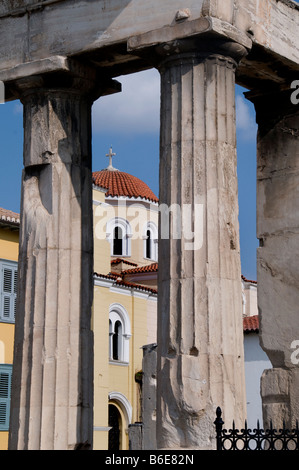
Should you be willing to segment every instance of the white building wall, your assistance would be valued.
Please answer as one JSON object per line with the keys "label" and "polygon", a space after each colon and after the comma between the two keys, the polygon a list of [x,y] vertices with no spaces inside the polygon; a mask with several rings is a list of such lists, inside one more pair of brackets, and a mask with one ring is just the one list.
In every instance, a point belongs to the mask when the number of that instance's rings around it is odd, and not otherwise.
{"label": "white building wall", "polygon": [[246,394],[247,408],[247,423],[249,428],[255,428],[257,424],[258,419],[261,427],[263,427],[262,410],[262,403],[260,393],[260,379],[264,370],[272,368],[271,363],[266,354],[259,345],[259,335],[255,333],[244,334],[244,345],[245,367]]}

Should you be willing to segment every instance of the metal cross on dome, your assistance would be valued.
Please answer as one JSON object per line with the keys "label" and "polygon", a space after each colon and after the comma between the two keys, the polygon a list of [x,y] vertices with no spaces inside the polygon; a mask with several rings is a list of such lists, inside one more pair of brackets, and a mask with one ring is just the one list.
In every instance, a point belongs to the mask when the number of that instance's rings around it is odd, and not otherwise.
{"label": "metal cross on dome", "polygon": [[105,157],[109,157],[109,164],[107,168],[108,169],[114,170],[115,169],[112,164],[112,157],[116,155],[116,153],[113,153],[112,150],[112,145],[109,150],[109,153],[105,155],[107,156]]}

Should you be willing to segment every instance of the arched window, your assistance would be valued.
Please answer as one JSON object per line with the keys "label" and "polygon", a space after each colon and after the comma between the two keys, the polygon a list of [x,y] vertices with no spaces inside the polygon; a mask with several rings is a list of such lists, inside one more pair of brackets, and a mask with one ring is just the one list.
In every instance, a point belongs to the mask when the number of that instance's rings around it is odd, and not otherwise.
{"label": "arched window", "polygon": [[152,222],[150,222],[145,225],[143,240],[144,238],[144,257],[148,259],[150,259],[154,261],[157,261],[158,257],[158,233],[156,225]]}
{"label": "arched window", "polygon": [[129,222],[121,218],[117,217],[110,220],[107,224],[107,228],[106,237],[110,243],[111,247],[111,256],[131,256],[131,241],[132,233],[131,228]]}
{"label": "arched window", "polygon": [[121,429],[122,425],[121,421],[121,417],[117,407],[112,404],[109,404],[109,425],[110,429],[109,431],[108,446],[108,450],[111,451],[115,451],[120,450],[120,445]]}
{"label": "arched window", "polygon": [[132,422],[132,406],[128,399],[121,393],[117,391],[111,391],[108,396],[109,414],[109,426],[112,428],[109,432],[109,450],[126,450],[126,445],[127,437],[126,432],[129,426]]}
{"label": "arched window", "polygon": [[152,245],[152,241],[151,237],[152,235],[150,230],[147,230],[146,235],[146,256],[144,257],[151,259]]}
{"label": "arched window", "polygon": [[114,325],[113,337],[112,346],[112,358],[115,360],[120,360],[122,356],[122,325],[121,321],[117,320]]}
{"label": "arched window", "polygon": [[109,358],[112,358],[113,352],[112,342],[113,340],[113,332],[112,328],[113,328],[111,319],[109,319]]}
{"label": "arched window", "polygon": [[116,361],[128,363],[129,361],[129,340],[131,336],[130,323],[128,315],[125,309],[122,305],[118,304],[113,304],[110,306],[109,319],[109,358],[112,362]]}
{"label": "arched window", "polygon": [[118,255],[122,256],[123,254],[123,232],[121,228],[122,227],[116,226],[113,231],[113,255]]}

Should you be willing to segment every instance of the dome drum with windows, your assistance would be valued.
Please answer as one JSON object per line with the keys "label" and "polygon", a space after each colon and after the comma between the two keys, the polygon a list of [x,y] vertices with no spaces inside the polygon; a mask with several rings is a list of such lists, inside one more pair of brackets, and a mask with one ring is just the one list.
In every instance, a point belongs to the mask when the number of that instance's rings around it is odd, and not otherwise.
{"label": "dome drum with windows", "polygon": [[[94,189],[104,190],[106,203],[107,202],[111,208],[115,202],[126,200],[129,206],[134,203],[143,205],[144,210],[150,209],[151,214],[153,208],[156,213],[159,200],[147,184],[135,176],[119,170],[112,165],[112,157],[116,155],[110,147],[109,153],[105,156],[109,157],[109,163],[108,167],[100,171],[95,171],[92,175]],[[131,256],[131,238],[136,236],[136,232],[132,228],[127,215],[124,218],[115,212],[115,216],[107,220],[107,225],[106,236],[111,245],[111,256]],[[149,260],[157,260],[157,240],[158,236],[157,229],[157,224],[151,220],[151,215],[147,215],[148,219],[140,236],[143,240],[144,248],[143,260],[135,260],[143,263]],[[140,218],[139,223],[142,223]]]}

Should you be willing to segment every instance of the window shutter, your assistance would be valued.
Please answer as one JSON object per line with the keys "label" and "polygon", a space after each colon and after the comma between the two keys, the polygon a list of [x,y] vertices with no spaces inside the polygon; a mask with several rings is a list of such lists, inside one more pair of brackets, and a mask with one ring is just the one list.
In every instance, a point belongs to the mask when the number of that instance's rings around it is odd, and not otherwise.
{"label": "window shutter", "polygon": [[3,268],[3,310],[2,315],[3,313],[3,319],[8,320],[9,320],[10,316],[11,308],[11,302],[12,280],[12,274],[13,274],[11,269],[4,267]]}
{"label": "window shutter", "polygon": [[4,267],[3,270],[3,291],[6,293],[11,293],[12,289],[12,269]]}
{"label": "window shutter", "polygon": [[10,297],[6,296],[3,296],[3,316],[5,319],[9,319],[10,313]]}
{"label": "window shutter", "polygon": [[17,286],[18,279],[17,278],[17,263],[5,263],[1,262],[1,309],[0,316],[2,321],[7,321],[14,322],[15,317]]}
{"label": "window shutter", "polygon": [[16,311],[16,299],[17,295],[18,277],[18,272],[16,268],[14,271],[13,294],[14,292],[13,303],[13,318],[15,321]]}
{"label": "window shutter", "polygon": [[8,430],[9,426],[10,403],[11,391],[11,387],[12,365],[2,365],[0,368],[0,430]]}

